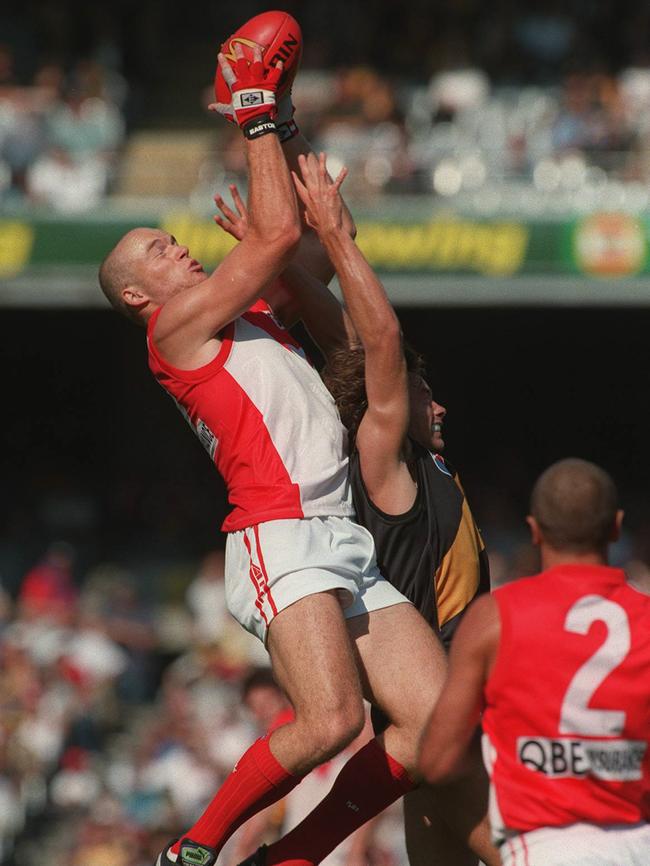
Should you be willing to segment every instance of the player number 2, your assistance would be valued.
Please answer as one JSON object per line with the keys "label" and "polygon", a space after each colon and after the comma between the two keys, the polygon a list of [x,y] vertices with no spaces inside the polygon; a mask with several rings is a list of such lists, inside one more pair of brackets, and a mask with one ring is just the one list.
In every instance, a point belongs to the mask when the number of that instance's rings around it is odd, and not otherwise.
{"label": "player number 2", "polygon": [[579,634],[586,635],[594,622],[602,621],[607,629],[607,636],[604,642],[576,672],[567,690],[562,704],[559,729],[560,734],[581,734],[591,736],[619,736],[625,724],[626,716],[624,711],[608,709],[595,709],[588,706],[590,699],[609,674],[623,662],[630,649],[630,630],[628,617],[624,609],[616,603],[597,595],[588,595],[579,599],[568,612],[564,626],[567,631]]}

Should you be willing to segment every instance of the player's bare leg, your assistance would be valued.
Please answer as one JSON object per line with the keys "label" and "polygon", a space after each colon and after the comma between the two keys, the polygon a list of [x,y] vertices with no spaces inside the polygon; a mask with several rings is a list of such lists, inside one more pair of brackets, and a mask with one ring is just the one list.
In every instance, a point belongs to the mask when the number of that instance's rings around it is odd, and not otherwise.
{"label": "player's bare leg", "polygon": [[[413,788],[420,735],[439,693],[446,674],[446,658],[439,640],[418,612],[410,604],[399,604],[348,620],[348,629],[353,640],[365,696],[385,712],[391,723],[385,731],[350,759],[337,779],[330,793],[303,822],[267,850],[266,863],[271,866],[291,861],[293,866],[315,866],[345,837],[370,817]],[[483,852],[481,816],[486,812],[487,798],[482,776],[476,783],[471,779],[454,788],[452,801],[459,800],[454,807],[462,811],[456,820],[450,821],[447,808],[429,828],[426,841],[438,847],[441,856],[430,864],[474,865],[477,859],[464,844],[466,840]],[[489,866],[498,866],[490,845],[486,845]]]}
{"label": "player's bare leg", "polygon": [[347,621],[358,663],[362,687],[366,696],[385,711],[392,723],[384,733],[372,740],[347,762],[326,798],[291,832],[267,849],[266,866],[292,861],[292,866],[315,866],[353,831],[414,787],[419,737],[441,687],[446,669],[446,660],[442,646],[428,625],[411,604],[401,603]]}
{"label": "player's bare leg", "polygon": [[[350,621],[349,627],[365,672],[364,687],[370,699],[386,713],[392,723],[380,737],[387,752],[397,758],[414,775],[411,762],[415,760],[421,733],[434,705],[446,675],[447,662],[442,646],[428,625],[411,605],[396,605]],[[499,866],[498,852],[490,841],[487,817],[488,783],[477,742],[464,776],[440,788],[423,787],[407,794],[405,805],[405,825],[410,866],[476,866],[478,854],[488,866]],[[409,678],[404,677],[404,670],[409,670]]]}
{"label": "player's bare leg", "polygon": [[274,731],[270,738],[271,751],[280,763],[291,772],[301,776],[339,752],[359,734],[364,724],[364,712],[361,690],[353,649],[336,593],[324,592],[305,597],[279,613],[271,623],[267,644],[276,678],[292,703],[296,720]]}
{"label": "player's bare leg", "polygon": [[242,757],[204,812],[181,842],[172,843],[159,859],[160,863],[176,862],[175,857],[186,847],[203,854],[206,863],[213,863],[226,840],[250,817],[285,796],[309,770],[340,751],[360,733],[365,720],[361,691],[354,652],[336,592],[321,592],[301,599],[278,613],[269,627],[268,646],[280,685],[285,689],[294,707],[296,717],[294,721],[255,742]]}
{"label": "player's bare leg", "polygon": [[446,657],[440,642],[426,621],[411,604],[404,603],[381,609],[348,621],[348,628],[357,654],[364,693],[369,701],[384,711],[391,723],[377,739],[386,751],[404,766],[413,779],[417,779],[417,754],[420,735],[430,715],[445,678],[447,666]]}

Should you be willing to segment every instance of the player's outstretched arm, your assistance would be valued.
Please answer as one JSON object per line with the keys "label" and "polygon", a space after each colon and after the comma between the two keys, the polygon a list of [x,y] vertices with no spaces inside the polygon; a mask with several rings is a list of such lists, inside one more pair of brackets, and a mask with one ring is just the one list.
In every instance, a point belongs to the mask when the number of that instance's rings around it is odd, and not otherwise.
{"label": "player's outstretched arm", "polygon": [[408,427],[409,411],[407,371],[403,352],[400,324],[380,281],[351,237],[344,227],[343,208],[339,188],[345,177],[345,169],[333,183],[327,175],[324,153],[317,159],[311,154],[299,157],[302,182],[294,172],[294,180],[300,198],[305,206],[307,220],[317,232],[336,270],[348,312],[365,353],[365,379],[368,407],[358,431],[356,440],[364,481],[372,500],[381,507],[382,492],[389,490],[397,514],[407,510],[413,502],[415,487],[405,463],[401,459],[403,441]]}
{"label": "player's outstretched arm", "polygon": [[[300,245],[293,261],[323,283],[329,284],[335,274],[335,269],[318,235],[305,221],[305,214],[304,205],[299,201],[299,207],[303,224],[303,234]],[[283,142],[282,146],[290,171],[298,173],[300,171],[299,158],[314,152],[309,142],[298,130],[293,137]],[[342,195],[342,227],[352,238],[356,238],[356,226],[351,213]]]}
{"label": "player's outstretched arm", "polygon": [[[313,153],[313,149],[300,130],[295,120],[295,110],[293,105],[291,87],[278,99],[278,111],[277,122],[280,139],[290,171],[299,172],[299,157]],[[303,235],[299,249],[294,257],[294,261],[323,283],[329,284],[334,274],[334,268],[316,233],[308,225],[305,220],[304,205],[298,201],[303,227]],[[343,200],[343,226],[352,237],[356,237],[356,227],[352,216],[347,206]]]}
{"label": "player's outstretched arm", "polygon": [[[316,232],[306,223],[304,204],[299,200],[303,230],[300,243],[290,266],[283,275],[283,281],[290,294],[290,302],[296,319],[301,319],[326,358],[333,349],[344,348],[358,341],[350,320],[333,294],[326,289],[334,274],[334,267]],[[299,158],[314,152],[310,144],[300,131],[295,121],[291,90],[289,89],[280,99],[278,105],[278,127],[285,157],[291,171],[299,172]],[[342,221],[344,230],[354,238],[356,234],[356,227],[350,212],[343,199]]]}
{"label": "player's outstretched arm", "polygon": [[500,623],[497,604],[490,594],[481,596],[473,602],[464,616],[452,641],[447,678],[422,738],[419,762],[419,767],[426,781],[433,783],[446,782],[462,769],[462,762],[479,721],[483,705],[483,690],[495,658],[500,634]]}
{"label": "player's outstretched arm", "polygon": [[300,239],[300,225],[295,193],[273,121],[275,110],[275,90],[282,67],[265,71],[259,50],[249,67],[238,45],[237,75],[220,54],[220,62],[224,76],[232,89],[233,101],[231,106],[216,106],[234,112],[245,135],[249,177],[248,231],[240,244],[231,251],[214,273],[197,286],[176,295],[163,306],[156,328],[156,341],[167,359],[181,367],[188,364],[208,341],[214,338],[223,327],[250,307],[251,303],[262,294],[265,286],[281,272],[288,263]]}
{"label": "player's outstretched arm", "polygon": [[[281,276],[266,287],[263,296],[281,322],[288,328],[301,319],[326,359],[333,350],[358,344],[358,339],[350,318],[339,301],[324,283],[312,274],[306,263],[310,263],[314,240],[329,262],[315,232],[310,228],[310,238],[303,232],[297,252]],[[230,188],[234,209],[227,204],[221,195],[216,195],[214,200],[219,212],[213,220],[225,231],[241,242],[248,229],[248,214],[246,206],[235,183]],[[304,249],[306,242],[310,249]]]}

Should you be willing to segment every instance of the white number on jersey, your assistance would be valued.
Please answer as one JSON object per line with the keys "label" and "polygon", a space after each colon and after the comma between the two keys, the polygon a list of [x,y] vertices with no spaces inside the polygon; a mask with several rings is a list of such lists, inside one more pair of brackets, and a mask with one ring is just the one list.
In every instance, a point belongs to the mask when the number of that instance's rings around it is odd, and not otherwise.
{"label": "white number on jersey", "polygon": [[629,621],[626,611],[616,603],[597,595],[586,595],[578,600],[568,612],[564,627],[569,632],[586,635],[594,622],[602,621],[607,629],[607,638],[598,649],[578,670],[572,679],[562,703],[559,728],[560,734],[580,734],[588,736],[620,736],[625,724],[626,714],[621,710],[589,708],[588,704],[595,692],[612,671],[621,664],[629,652],[631,643]]}

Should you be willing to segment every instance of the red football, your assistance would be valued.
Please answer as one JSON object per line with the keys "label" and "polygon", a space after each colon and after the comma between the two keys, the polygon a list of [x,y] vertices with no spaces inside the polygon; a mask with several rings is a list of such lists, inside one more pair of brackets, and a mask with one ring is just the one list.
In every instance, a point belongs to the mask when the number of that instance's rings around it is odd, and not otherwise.
{"label": "red football", "polygon": [[[234,48],[237,43],[241,44],[246,58],[251,62],[253,58],[253,49],[257,44],[261,49],[265,66],[270,67],[282,59],[283,71],[277,92],[280,96],[291,86],[299,67],[302,51],[302,34],[299,24],[290,14],[280,11],[269,11],[251,18],[223,43],[220,49],[234,68],[235,62]],[[214,85],[216,100],[221,103],[229,103],[231,98],[229,89],[218,65]]]}

